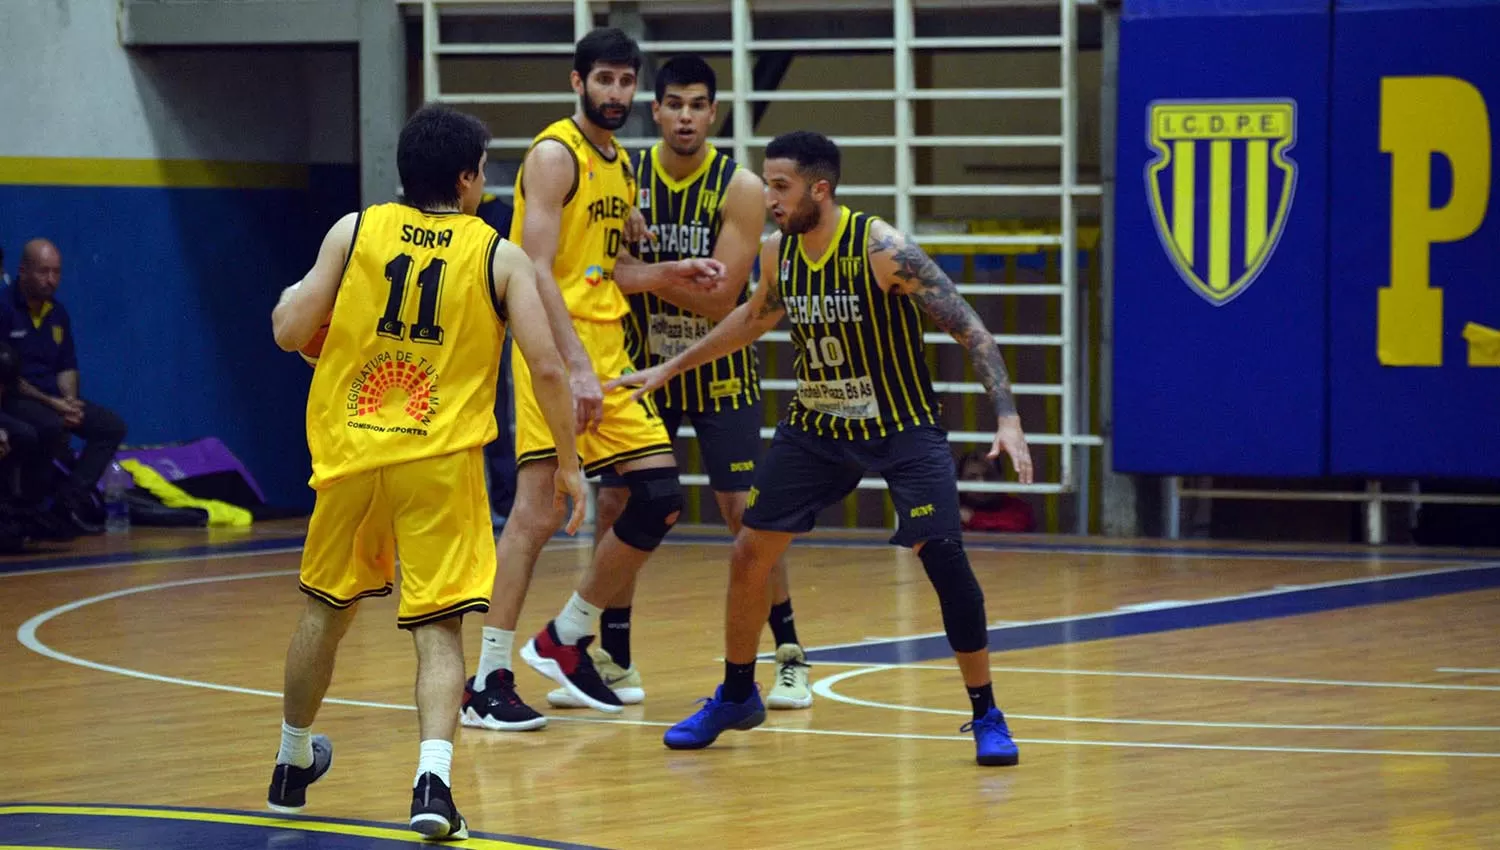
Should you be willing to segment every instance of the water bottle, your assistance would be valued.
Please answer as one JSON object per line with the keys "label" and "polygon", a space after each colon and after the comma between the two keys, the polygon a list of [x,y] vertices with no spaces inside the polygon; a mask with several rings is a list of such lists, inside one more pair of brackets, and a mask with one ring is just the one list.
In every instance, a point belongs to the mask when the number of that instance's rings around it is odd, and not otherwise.
{"label": "water bottle", "polygon": [[117,463],[112,461],[104,477],[104,504],[106,516],[105,530],[107,534],[120,534],[129,532],[130,521],[126,495],[127,490],[133,485],[133,477]]}

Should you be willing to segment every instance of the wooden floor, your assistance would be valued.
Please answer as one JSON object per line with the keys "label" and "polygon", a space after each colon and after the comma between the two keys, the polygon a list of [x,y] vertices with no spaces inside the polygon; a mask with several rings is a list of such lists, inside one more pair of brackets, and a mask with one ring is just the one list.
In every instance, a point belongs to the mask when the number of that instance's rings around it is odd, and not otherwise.
{"label": "wooden floor", "polygon": [[[677,753],[662,747],[663,728],[689,714],[719,680],[726,547],[711,529],[680,529],[647,567],[635,607],[635,653],[649,697],[616,720],[588,711],[553,712],[549,728],[532,734],[462,731],[453,766],[457,800],[481,838],[459,846],[647,848],[1281,848],[1500,848],[1500,558],[1477,553],[1138,543],[1047,538],[973,538],[970,556],[988,597],[997,695],[1022,749],[1019,767],[975,766],[964,691],[940,636],[940,613],[918,561],[872,535],[831,532],[792,549],[793,598],[801,639],[813,652],[817,702],[806,712],[775,712],[760,731],[728,734],[707,751]],[[417,745],[410,639],[394,627],[394,600],[369,601],[343,647],[329,700],[316,726],[335,741],[335,768],[312,789],[306,819],[269,816],[263,802],[279,734],[279,693],[286,642],[304,598],[295,589],[300,525],[275,523],[246,533],[139,532],[130,540],[92,538],[58,554],[0,561],[0,734],[7,751],[0,783],[0,848],[401,848]],[[589,544],[566,540],[543,554],[521,629],[538,629],[565,599]],[[545,679],[520,670],[522,695],[544,708]],[[472,667],[480,622],[465,624]]]}

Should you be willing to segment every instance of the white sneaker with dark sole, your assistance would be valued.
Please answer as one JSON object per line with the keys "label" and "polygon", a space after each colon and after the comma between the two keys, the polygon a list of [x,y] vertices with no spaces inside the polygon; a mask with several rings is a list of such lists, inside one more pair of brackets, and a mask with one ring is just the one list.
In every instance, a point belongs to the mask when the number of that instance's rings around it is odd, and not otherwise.
{"label": "white sneaker with dark sole", "polygon": [[809,708],[813,702],[813,695],[809,686],[810,665],[806,662],[802,648],[794,644],[785,644],[778,647],[776,654],[777,667],[774,685],[766,698],[766,706],[770,709],[788,710]]}

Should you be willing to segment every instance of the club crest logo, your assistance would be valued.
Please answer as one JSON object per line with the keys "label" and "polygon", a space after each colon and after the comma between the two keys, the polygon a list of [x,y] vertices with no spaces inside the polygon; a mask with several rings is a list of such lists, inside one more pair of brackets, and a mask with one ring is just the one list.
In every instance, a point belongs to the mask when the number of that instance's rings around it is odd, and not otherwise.
{"label": "club crest logo", "polygon": [[1233,100],[1153,101],[1148,107],[1147,144],[1157,155],[1145,168],[1147,192],[1158,237],[1182,280],[1211,305],[1224,306],[1246,291],[1264,270],[1284,231],[1294,194],[1298,165],[1286,156],[1296,141],[1296,102],[1288,99],[1271,100]]}

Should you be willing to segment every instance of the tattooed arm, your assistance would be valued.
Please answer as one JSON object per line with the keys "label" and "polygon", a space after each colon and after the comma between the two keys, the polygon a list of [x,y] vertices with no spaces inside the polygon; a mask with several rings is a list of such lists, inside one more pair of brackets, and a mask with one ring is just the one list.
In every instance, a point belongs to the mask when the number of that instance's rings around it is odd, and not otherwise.
{"label": "tattooed arm", "polygon": [[1022,431],[1008,372],[992,335],[949,277],[913,240],[884,222],[877,220],[870,227],[868,248],[872,269],[882,290],[909,296],[938,328],[949,334],[965,348],[998,417],[997,435],[988,457],[995,459],[1001,450],[1009,454],[1022,482],[1031,483],[1032,464]]}

